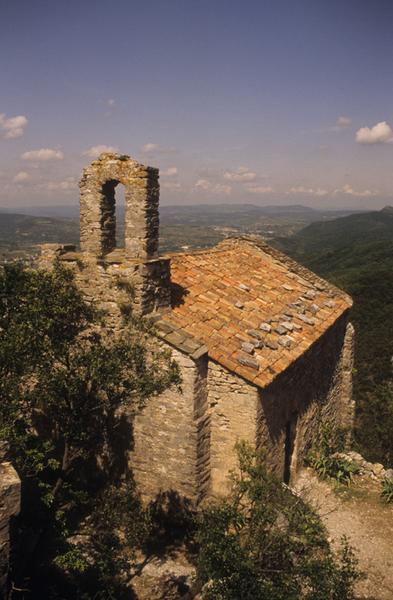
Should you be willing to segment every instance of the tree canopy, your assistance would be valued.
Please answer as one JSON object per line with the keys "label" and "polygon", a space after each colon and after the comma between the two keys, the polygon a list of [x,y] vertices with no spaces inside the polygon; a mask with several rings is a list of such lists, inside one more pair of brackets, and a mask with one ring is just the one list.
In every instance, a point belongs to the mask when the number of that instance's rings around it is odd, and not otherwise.
{"label": "tree canopy", "polygon": [[119,486],[133,477],[127,466],[126,453],[132,441],[132,416],[143,407],[150,397],[180,382],[179,372],[169,353],[160,350],[148,335],[149,326],[134,319],[132,326],[126,327],[122,335],[115,335],[101,326],[104,316],[92,305],[87,303],[75,284],[72,273],[57,263],[52,271],[36,271],[16,265],[5,266],[0,275],[0,438],[7,457],[15,466],[22,480],[22,512],[17,524],[19,541],[13,576],[19,583],[33,567],[36,571],[61,563],[61,554],[69,552],[66,541],[77,529],[81,518],[91,511],[96,498],[101,498],[100,506],[108,500],[102,500],[103,484]]}

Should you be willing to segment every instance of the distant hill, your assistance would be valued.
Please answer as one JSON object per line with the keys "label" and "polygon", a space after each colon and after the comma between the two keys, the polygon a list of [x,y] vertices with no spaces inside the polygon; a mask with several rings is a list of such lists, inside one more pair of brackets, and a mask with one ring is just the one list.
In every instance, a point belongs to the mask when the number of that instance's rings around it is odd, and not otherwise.
{"label": "distant hill", "polygon": [[14,207],[5,207],[0,208],[0,213],[7,213],[20,214],[32,216],[40,216],[58,218],[77,219],[79,216],[79,206],[78,202],[66,205],[51,205],[47,206],[43,205],[18,207],[17,211]]}
{"label": "distant hill", "polygon": [[77,222],[69,219],[59,219],[47,217],[38,217],[21,214],[9,213],[4,212],[0,214],[0,245],[13,247],[30,246],[38,243],[53,242],[58,242],[79,243],[79,227]]}
{"label": "distant hill", "polygon": [[161,222],[165,224],[188,223],[218,225],[233,225],[237,223],[240,225],[249,224],[253,221],[266,218],[279,218],[301,220],[307,223],[324,219],[331,219],[349,214],[355,211],[342,210],[340,211],[319,210],[300,205],[274,206],[260,206],[249,204],[232,204],[225,203],[221,204],[203,204],[184,206],[161,206],[160,213]]}
{"label": "distant hill", "polygon": [[[348,213],[344,211],[319,211],[299,205],[281,206],[259,206],[244,204],[228,204],[210,205],[204,204],[187,206],[164,206],[160,208],[161,234],[160,244],[162,253],[178,251],[184,248],[196,249],[212,246],[227,236],[248,233],[257,234],[268,240],[275,236],[284,236],[295,232],[312,222],[323,219],[329,220]],[[78,205],[66,205],[64,206],[38,206],[26,208],[25,212],[17,214],[10,209],[0,209],[0,246],[9,246],[13,248],[27,247],[42,242],[78,243]],[[123,245],[124,235],[124,206],[120,202],[117,208],[118,225],[117,230],[119,244]]]}
{"label": "distant hill", "polygon": [[352,215],[327,222],[313,223],[289,238],[278,238],[273,242],[275,246],[347,291],[354,298],[353,320],[356,330],[356,371],[354,381],[357,404],[357,429],[356,436],[362,450],[370,459],[383,461],[393,467],[393,375],[392,371],[393,345],[393,207],[386,207],[380,211]]}
{"label": "distant hill", "polygon": [[[160,216],[163,223],[175,224],[180,222],[185,223],[197,220],[198,224],[202,224],[213,217],[218,224],[223,224],[223,220],[239,216],[249,217],[262,216],[273,216],[300,217],[309,222],[318,220],[335,218],[356,212],[352,210],[320,210],[300,205],[268,206],[261,206],[249,204],[236,204],[222,203],[220,204],[207,204],[160,206]],[[79,215],[79,203],[67,204],[69,205],[33,206],[27,206],[17,209],[19,214],[57,218],[77,219]],[[15,213],[15,208],[0,208],[0,213]],[[124,216],[124,205],[119,201],[119,215]]]}
{"label": "distant hill", "polygon": [[284,250],[293,252],[299,255],[304,254],[309,257],[313,255],[315,260],[319,260],[322,255],[330,251],[336,251],[345,247],[362,245],[366,243],[393,239],[393,207],[386,207],[380,211],[354,214],[345,217],[327,221],[313,223],[298,232],[295,236],[281,240],[279,240]]}

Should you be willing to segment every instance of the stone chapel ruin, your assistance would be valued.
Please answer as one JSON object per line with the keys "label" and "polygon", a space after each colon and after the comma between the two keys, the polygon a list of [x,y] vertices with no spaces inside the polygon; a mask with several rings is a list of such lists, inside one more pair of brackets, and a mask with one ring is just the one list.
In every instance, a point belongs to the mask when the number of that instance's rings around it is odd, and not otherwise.
{"label": "stone chapel ruin", "polygon": [[[118,285],[119,281],[134,286],[133,311],[142,317],[155,317],[159,343],[170,348],[180,367],[183,380],[182,392],[172,389],[151,400],[134,421],[134,448],[130,448],[129,459],[142,494],[150,499],[161,491],[174,490],[197,503],[207,496],[225,493],[227,473],[237,464],[234,447],[237,440],[244,439],[265,450],[269,464],[285,482],[289,482],[312,445],[321,419],[351,429],[354,409],[351,392],[351,376],[353,356],[353,330],[349,320],[351,300],[346,294],[262,242],[243,238],[227,239],[212,249],[161,257],[158,253],[159,231],[159,174],[157,169],[143,166],[127,156],[105,153],[84,170],[80,183],[80,252],[70,246],[42,245],[39,266],[49,267],[56,256],[74,270],[77,282],[86,295],[108,311],[108,327],[121,328],[121,304],[129,300],[125,285]],[[125,248],[116,248],[115,189],[118,184],[125,187]]]}

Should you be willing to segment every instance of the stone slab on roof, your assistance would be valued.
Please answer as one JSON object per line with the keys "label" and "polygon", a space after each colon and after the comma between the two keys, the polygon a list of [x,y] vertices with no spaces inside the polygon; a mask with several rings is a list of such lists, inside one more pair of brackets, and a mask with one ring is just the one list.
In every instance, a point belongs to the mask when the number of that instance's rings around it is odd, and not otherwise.
{"label": "stone slab on roof", "polygon": [[165,314],[165,325],[206,345],[209,357],[235,373],[256,385],[264,387],[309,349],[352,305],[352,299],[346,294],[289,258],[265,244],[244,238],[237,238],[222,242],[214,248],[199,252],[175,254],[171,256],[172,300],[172,312]]}

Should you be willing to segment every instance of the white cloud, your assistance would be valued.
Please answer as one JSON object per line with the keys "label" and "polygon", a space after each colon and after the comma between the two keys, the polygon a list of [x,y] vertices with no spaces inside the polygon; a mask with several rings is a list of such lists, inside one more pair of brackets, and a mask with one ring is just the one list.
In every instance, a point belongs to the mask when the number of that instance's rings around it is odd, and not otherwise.
{"label": "white cloud", "polygon": [[240,167],[235,171],[226,171],[224,174],[224,179],[231,181],[240,182],[245,182],[254,180],[257,176],[257,174],[246,167]]}
{"label": "white cloud", "polygon": [[218,183],[215,184],[205,179],[199,179],[195,184],[194,188],[198,190],[208,191],[213,194],[220,195],[230,195],[232,189],[230,185],[226,185]]}
{"label": "white cloud", "polygon": [[317,196],[321,197],[326,195],[330,192],[328,190],[321,188],[316,188],[313,193]]}
{"label": "white cloud", "polygon": [[352,122],[352,119],[348,117],[344,116],[339,116],[336,122],[336,126],[339,128],[345,128],[350,126]]}
{"label": "white cloud", "polygon": [[73,177],[69,177],[61,181],[50,181],[42,184],[41,187],[49,191],[75,191],[77,188],[77,180]]}
{"label": "white cloud", "polygon": [[30,177],[28,173],[24,171],[21,171],[17,173],[13,179],[14,182],[16,183],[20,183],[25,181],[29,179]]}
{"label": "white cloud", "polygon": [[181,187],[180,183],[171,181],[166,181],[161,184],[161,187],[164,189],[172,191],[177,191],[181,189]]}
{"label": "white cloud", "polygon": [[114,107],[115,105],[115,100],[113,98],[109,98],[111,99],[108,99],[107,103],[109,107]]}
{"label": "white cloud", "polygon": [[167,169],[163,170],[160,171],[160,175],[166,177],[173,177],[177,175],[178,174],[178,170],[177,167],[173,166],[174,167],[168,167]]}
{"label": "white cloud", "polygon": [[251,185],[247,185],[246,189],[248,193],[257,194],[261,194],[270,193],[274,191],[274,189],[270,186]]}
{"label": "white cloud", "polygon": [[335,189],[330,191],[320,187],[314,188],[309,188],[302,186],[297,186],[290,188],[287,194],[292,194],[311,195],[321,197],[325,196],[329,194],[335,195],[339,194],[349,195],[359,197],[369,197],[378,195],[378,192],[366,189],[367,190],[355,190],[350,184],[346,184],[341,188]]}
{"label": "white cloud", "polygon": [[175,148],[165,147],[164,147],[157,143],[153,143],[149,142],[151,143],[147,143],[142,146],[141,151],[144,154],[150,155],[165,154],[171,154],[175,152]]}
{"label": "white cloud", "polygon": [[41,148],[43,149],[28,151],[21,155],[21,158],[25,160],[37,161],[60,160],[64,159],[64,155],[62,151],[48,148]]}
{"label": "white cloud", "polygon": [[159,144],[153,143],[147,143],[142,146],[142,152],[147,154],[150,153],[154,152],[160,149],[160,148]]}
{"label": "white cloud", "polygon": [[118,152],[118,148],[113,146],[101,145],[96,145],[98,146],[93,146],[88,149],[84,152],[83,151],[83,156],[86,156],[92,158],[97,158],[100,154],[105,153],[116,153]]}
{"label": "white cloud", "polygon": [[13,139],[23,136],[24,130],[29,120],[23,115],[19,115],[14,117],[6,118],[6,114],[2,113],[0,115],[0,132],[2,133],[1,137],[5,139]]}
{"label": "white cloud", "polygon": [[232,190],[232,187],[229,185],[219,184],[215,184],[217,185],[214,185],[212,190],[214,194],[225,195],[230,195]]}
{"label": "white cloud", "polygon": [[352,185],[346,184],[343,187],[334,191],[335,194],[344,194],[359,197],[372,197],[378,195],[378,192],[376,191],[366,189],[361,191],[353,189]]}
{"label": "white cloud", "polygon": [[328,194],[328,190],[319,187],[314,189],[315,188],[307,188],[303,186],[297,186],[290,188],[290,189],[288,193],[293,194],[307,194],[319,196],[324,196]]}
{"label": "white cloud", "polygon": [[199,179],[195,184],[195,188],[198,188],[203,190],[207,190],[211,188],[212,186],[211,182],[205,179]]}
{"label": "white cloud", "polygon": [[363,127],[359,129],[356,133],[356,141],[361,144],[374,144],[389,143],[393,143],[393,131],[389,124],[385,121],[382,121],[371,127]]}

